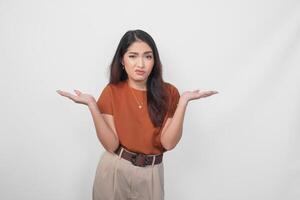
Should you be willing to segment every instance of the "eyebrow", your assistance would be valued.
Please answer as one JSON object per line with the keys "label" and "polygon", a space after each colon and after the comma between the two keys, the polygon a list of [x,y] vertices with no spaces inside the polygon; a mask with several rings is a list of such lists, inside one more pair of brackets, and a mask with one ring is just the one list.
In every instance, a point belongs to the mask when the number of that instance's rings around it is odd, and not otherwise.
{"label": "eyebrow", "polygon": [[[143,53],[145,54],[154,53],[151,51],[147,51],[145,52]],[[138,55],[138,53],[136,52],[129,52],[127,53],[134,54]]]}

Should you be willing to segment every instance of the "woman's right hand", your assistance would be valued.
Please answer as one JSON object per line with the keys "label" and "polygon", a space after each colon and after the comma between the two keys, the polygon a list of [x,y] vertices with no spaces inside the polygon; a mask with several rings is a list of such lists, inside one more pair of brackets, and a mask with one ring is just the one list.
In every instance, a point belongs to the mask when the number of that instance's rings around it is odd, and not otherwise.
{"label": "woman's right hand", "polygon": [[62,96],[66,97],[74,101],[75,103],[84,104],[88,106],[91,104],[96,102],[94,97],[88,94],[85,94],[81,92],[78,90],[74,90],[74,91],[76,95],[70,93],[65,91],[60,90],[56,90],[56,92]]}

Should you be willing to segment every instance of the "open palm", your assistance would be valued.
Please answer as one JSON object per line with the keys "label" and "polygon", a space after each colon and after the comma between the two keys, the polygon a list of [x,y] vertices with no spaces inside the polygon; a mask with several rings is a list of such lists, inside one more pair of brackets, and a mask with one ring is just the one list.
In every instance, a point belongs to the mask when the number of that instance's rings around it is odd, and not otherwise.
{"label": "open palm", "polygon": [[65,91],[59,90],[55,91],[62,96],[66,97],[72,100],[76,103],[88,105],[92,102],[95,101],[94,97],[92,95],[83,93],[78,90],[74,90],[74,91],[76,95],[70,93]]}
{"label": "open palm", "polygon": [[182,93],[181,97],[187,101],[193,100],[201,98],[208,97],[210,96],[219,93],[216,91],[205,91],[196,90],[192,91],[186,91]]}

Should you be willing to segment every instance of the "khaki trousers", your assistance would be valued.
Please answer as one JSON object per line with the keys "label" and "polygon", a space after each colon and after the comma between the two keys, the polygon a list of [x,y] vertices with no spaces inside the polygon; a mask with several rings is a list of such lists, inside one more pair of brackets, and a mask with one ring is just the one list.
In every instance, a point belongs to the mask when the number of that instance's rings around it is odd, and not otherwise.
{"label": "khaki trousers", "polygon": [[155,165],[151,165],[144,167],[135,166],[131,162],[126,160],[122,158],[116,154],[104,151],[101,156],[97,168],[93,186],[93,200],[130,200],[134,199],[139,200],[164,200],[164,170],[163,161],[159,164]]}

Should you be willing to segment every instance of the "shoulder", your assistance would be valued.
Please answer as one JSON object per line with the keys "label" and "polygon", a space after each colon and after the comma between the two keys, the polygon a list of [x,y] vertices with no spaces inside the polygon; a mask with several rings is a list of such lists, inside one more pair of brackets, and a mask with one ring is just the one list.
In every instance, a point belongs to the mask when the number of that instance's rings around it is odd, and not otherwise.
{"label": "shoulder", "polygon": [[107,84],[103,87],[103,88],[101,93],[104,94],[110,94],[112,92],[111,89],[111,84],[109,83]]}
{"label": "shoulder", "polygon": [[115,92],[121,90],[119,89],[124,89],[125,85],[124,87],[124,82],[121,82],[117,83],[107,83],[107,84],[104,88],[105,90],[109,90],[111,92]]}
{"label": "shoulder", "polygon": [[166,90],[172,94],[177,93],[179,93],[177,87],[173,84],[169,82],[164,82],[164,83]]}

